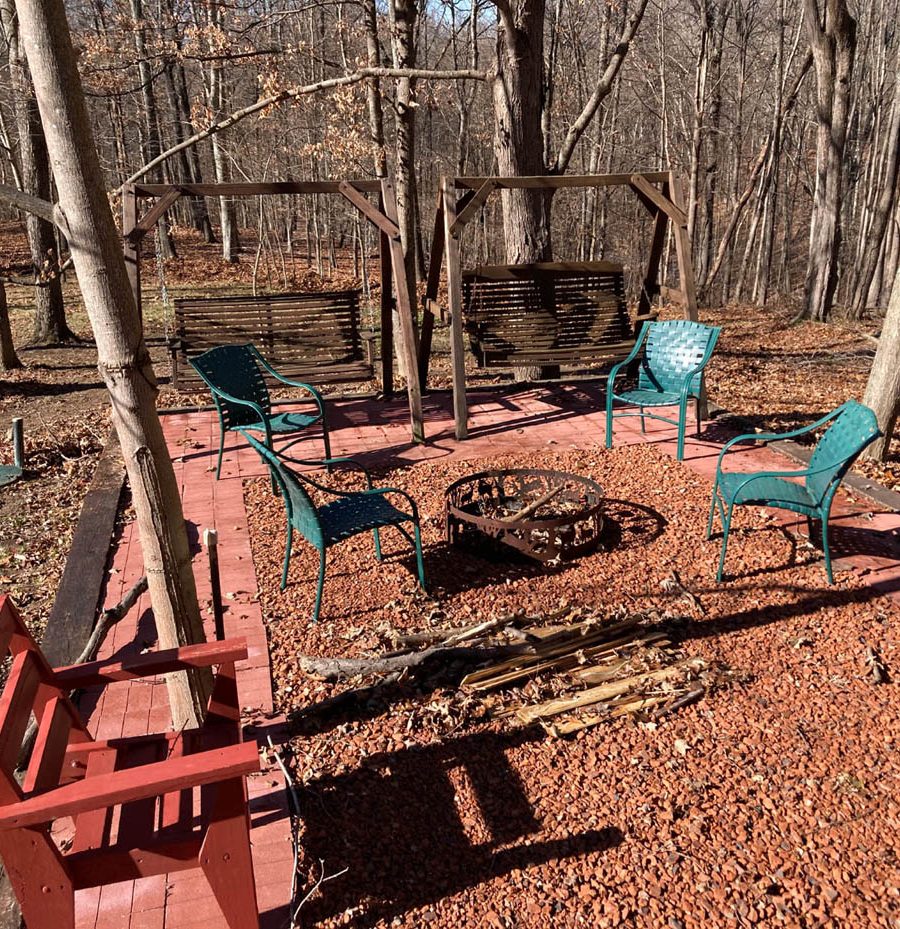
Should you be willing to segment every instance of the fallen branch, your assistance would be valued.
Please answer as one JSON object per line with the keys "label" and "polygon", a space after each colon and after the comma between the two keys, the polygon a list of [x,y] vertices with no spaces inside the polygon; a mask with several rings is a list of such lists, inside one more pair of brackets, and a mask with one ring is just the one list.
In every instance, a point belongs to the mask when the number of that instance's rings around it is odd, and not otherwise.
{"label": "fallen branch", "polygon": [[520,510],[504,518],[500,521],[506,523],[515,523],[524,519],[537,511],[540,507],[554,499],[564,488],[564,483],[552,488],[529,504],[524,507]]}
{"label": "fallen branch", "polygon": [[865,663],[869,670],[874,684],[881,684],[887,681],[887,669],[881,657],[877,651],[873,646],[867,645],[865,655]]}
{"label": "fallen branch", "polygon": [[[498,655],[498,649],[436,645],[418,652],[375,658],[334,658],[310,656],[299,656],[298,663],[301,670],[308,676],[327,682],[337,682],[359,677],[388,674],[417,667],[439,656],[452,660],[484,660]],[[499,652],[504,653],[502,647]]]}

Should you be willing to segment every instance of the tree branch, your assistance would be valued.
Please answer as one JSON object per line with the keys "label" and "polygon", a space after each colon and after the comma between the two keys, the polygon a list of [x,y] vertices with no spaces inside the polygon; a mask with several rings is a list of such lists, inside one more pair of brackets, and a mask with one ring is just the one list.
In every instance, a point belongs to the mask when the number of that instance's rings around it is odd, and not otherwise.
{"label": "tree branch", "polygon": [[648,0],[640,0],[637,7],[626,22],[621,35],[593,92],[579,115],[569,129],[552,166],[548,166],[551,174],[562,174],[566,171],[578,142],[590,124],[601,103],[609,94],[628,52],[648,4]]}
{"label": "tree branch", "polygon": [[367,67],[347,75],[323,80],[314,84],[291,88],[258,100],[251,104],[213,122],[209,126],[163,152],[126,179],[116,192],[120,194],[125,187],[138,181],[146,174],[179,152],[196,144],[256,113],[284,102],[322,91],[355,84],[371,78],[414,78],[444,80],[467,80],[488,81],[489,72],[474,69],[442,70],[377,67]]}
{"label": "tree branch", "polygon": [[36,216],[58,227],[68,239],[69,233],[69,227],[65,217],[58,205],[23,192],[12,186],[0,184],[0,201],[4,201],[21,210]]}

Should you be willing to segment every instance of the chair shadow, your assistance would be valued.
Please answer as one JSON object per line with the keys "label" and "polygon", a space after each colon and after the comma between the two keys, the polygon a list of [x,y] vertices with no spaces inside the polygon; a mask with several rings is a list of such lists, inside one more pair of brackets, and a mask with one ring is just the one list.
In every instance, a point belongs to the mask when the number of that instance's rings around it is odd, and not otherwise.
{"label": "chair shadow", "polygon": [[505,733],[481,732],[427,746],[417,746],[370,756],[346,774],[324,776],[307,784],[301,797],[304,816],[303,850],[309,863],[323,862],[326,872],[333,873],[347,867],[347,874],[324,885],[303,910],[309,925],[347,912],[344,924],[362,929],[382,923],[513,870],[527,869],[555,859],[579,857],[612,849],[625,838],[614,825],[552,840],[533,840],[542,830],[517,771],[505,752],[544,736],[540,730],[520,729]]}

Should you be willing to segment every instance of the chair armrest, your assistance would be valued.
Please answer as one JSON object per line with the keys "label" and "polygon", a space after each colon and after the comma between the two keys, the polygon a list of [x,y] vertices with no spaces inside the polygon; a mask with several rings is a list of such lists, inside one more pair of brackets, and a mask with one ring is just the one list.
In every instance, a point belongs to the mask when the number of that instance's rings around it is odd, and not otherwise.
{"label": "chair armrest", "polygon": [[257,772],[261,766],[256,742],[251,741],[193,754],[169,758],[162,761],[116,771],[101,777],[84,778],[42,794],[0,807],[0,830],[40,825],[62,817],[73,816],[89,811],[108,808],[122,803],[159,796],[179,790],[218,782]]}
{"label": "chair armrest", "polygon": [[254,346],[253,349],[257,359],[269,374],[277,380],[289,386],[305,389],[312,394],[318,405],[321,411],[323,407],[323,400],[319,391],[314,387],[308,383],[292,380],[280,374],[262,355]]}
{"label": "chair armrest", "polygon": [[641,325],[637,338],[633,347],[625,359],[612,367],[608,376],[607,383],[607,392],[611,393],[615,379],[619,374],[621,370],[631,364],[637,357],[643,345],[645,339],[649,331],[650,321],[644,321]]}
{"label": "chair armrest", "polygon": [[796,438],[814,431],[835,418],[841,408],[838,408],[810,425],[783,433],[755,433],[739,435],[726,442],[719,455],[717,466],[718,471],[725,454],[732,446],[744,441],[755,440],[763,443]]}
{"label": "chair armrest", "polygon": [[247,646],[244,638],[235,638],[226,640],[153,652],[121,660],[109,660],[97,661],[54,669],[55,683],[67,689],[75,689],[157,675],[177,671],[205,667],[244,660],[247,656]]}
{"label": "chair armrest", "polygon": [[363,493],[367,495],[372,495],[379,494],[383,495],[390,494],[396,494],[405,498],[409,503],[412,509],[412,517],[418,521],[418,508],[416,502],[409,493],[398,488],[392,487],[379,487],[377,488],[371,488]]}

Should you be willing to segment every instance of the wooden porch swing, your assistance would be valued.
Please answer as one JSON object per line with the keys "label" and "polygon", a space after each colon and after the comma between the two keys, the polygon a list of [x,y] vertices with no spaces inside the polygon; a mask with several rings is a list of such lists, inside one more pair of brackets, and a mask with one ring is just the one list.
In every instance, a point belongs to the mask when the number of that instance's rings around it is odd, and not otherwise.
{"label": "wooden porch swing", "polygon": [[[309,293],[188,298],[175,300],[176,331],[173,346],[173,383],[177,390],[194,374],[187,360],[216,345],[253,343],[286,375],[316,384],[356,382],[370,379],[374,373],[374,354],[369,339],[360,326],[359,293],[356,289]],[[334,194],[342,196],[379,230],[381,291],[380,316],[382,394],[389,399],[393,394],[393,311],[395,300],[401,324],[400,349],[409,371],[417,371],[417,337],[400,238],[395,190],[392,179],[259,183],[133,184],[123,189],[123,233],[125,258],[133,291],[139,307],[141,300],[141,242],[181,196],[228,197],[305,194]],[[407,383],[413,442],[425,441],[420,385],[414,376]],[[139,213],[139,200],[155,200],[142,217]],[[369,194],[377,194],[377,205],[368,199]]]}
{"label": "wooden porch swing", "polygon": [[[642,321],[650,319],[653,300],[660,295],[683,306],[685,318],[697,319],[696,298],[689,243],[678,177],[668,171],[582,176],[443,178],[436,215],[419,350],[419,381],[426,385],[435,314],[444,315],[438,296],[442,263],[446,260],[456,438],[463,439],[468,433],[464,345],[466,335],[480,368],[591,366],[611,364],[628,356]],[[529,264],[485,266],[464,270],[460,266],[460,235],[494,191],[508,189],[596,188],[621,185],[633,191],[654,219],[651,246],[635,318],[630,317],[625,296],[624,267],[613,262],[546,262]],[[681,289],[661,288],[658,282],[660,263],[670,220],[673,225]]]}

